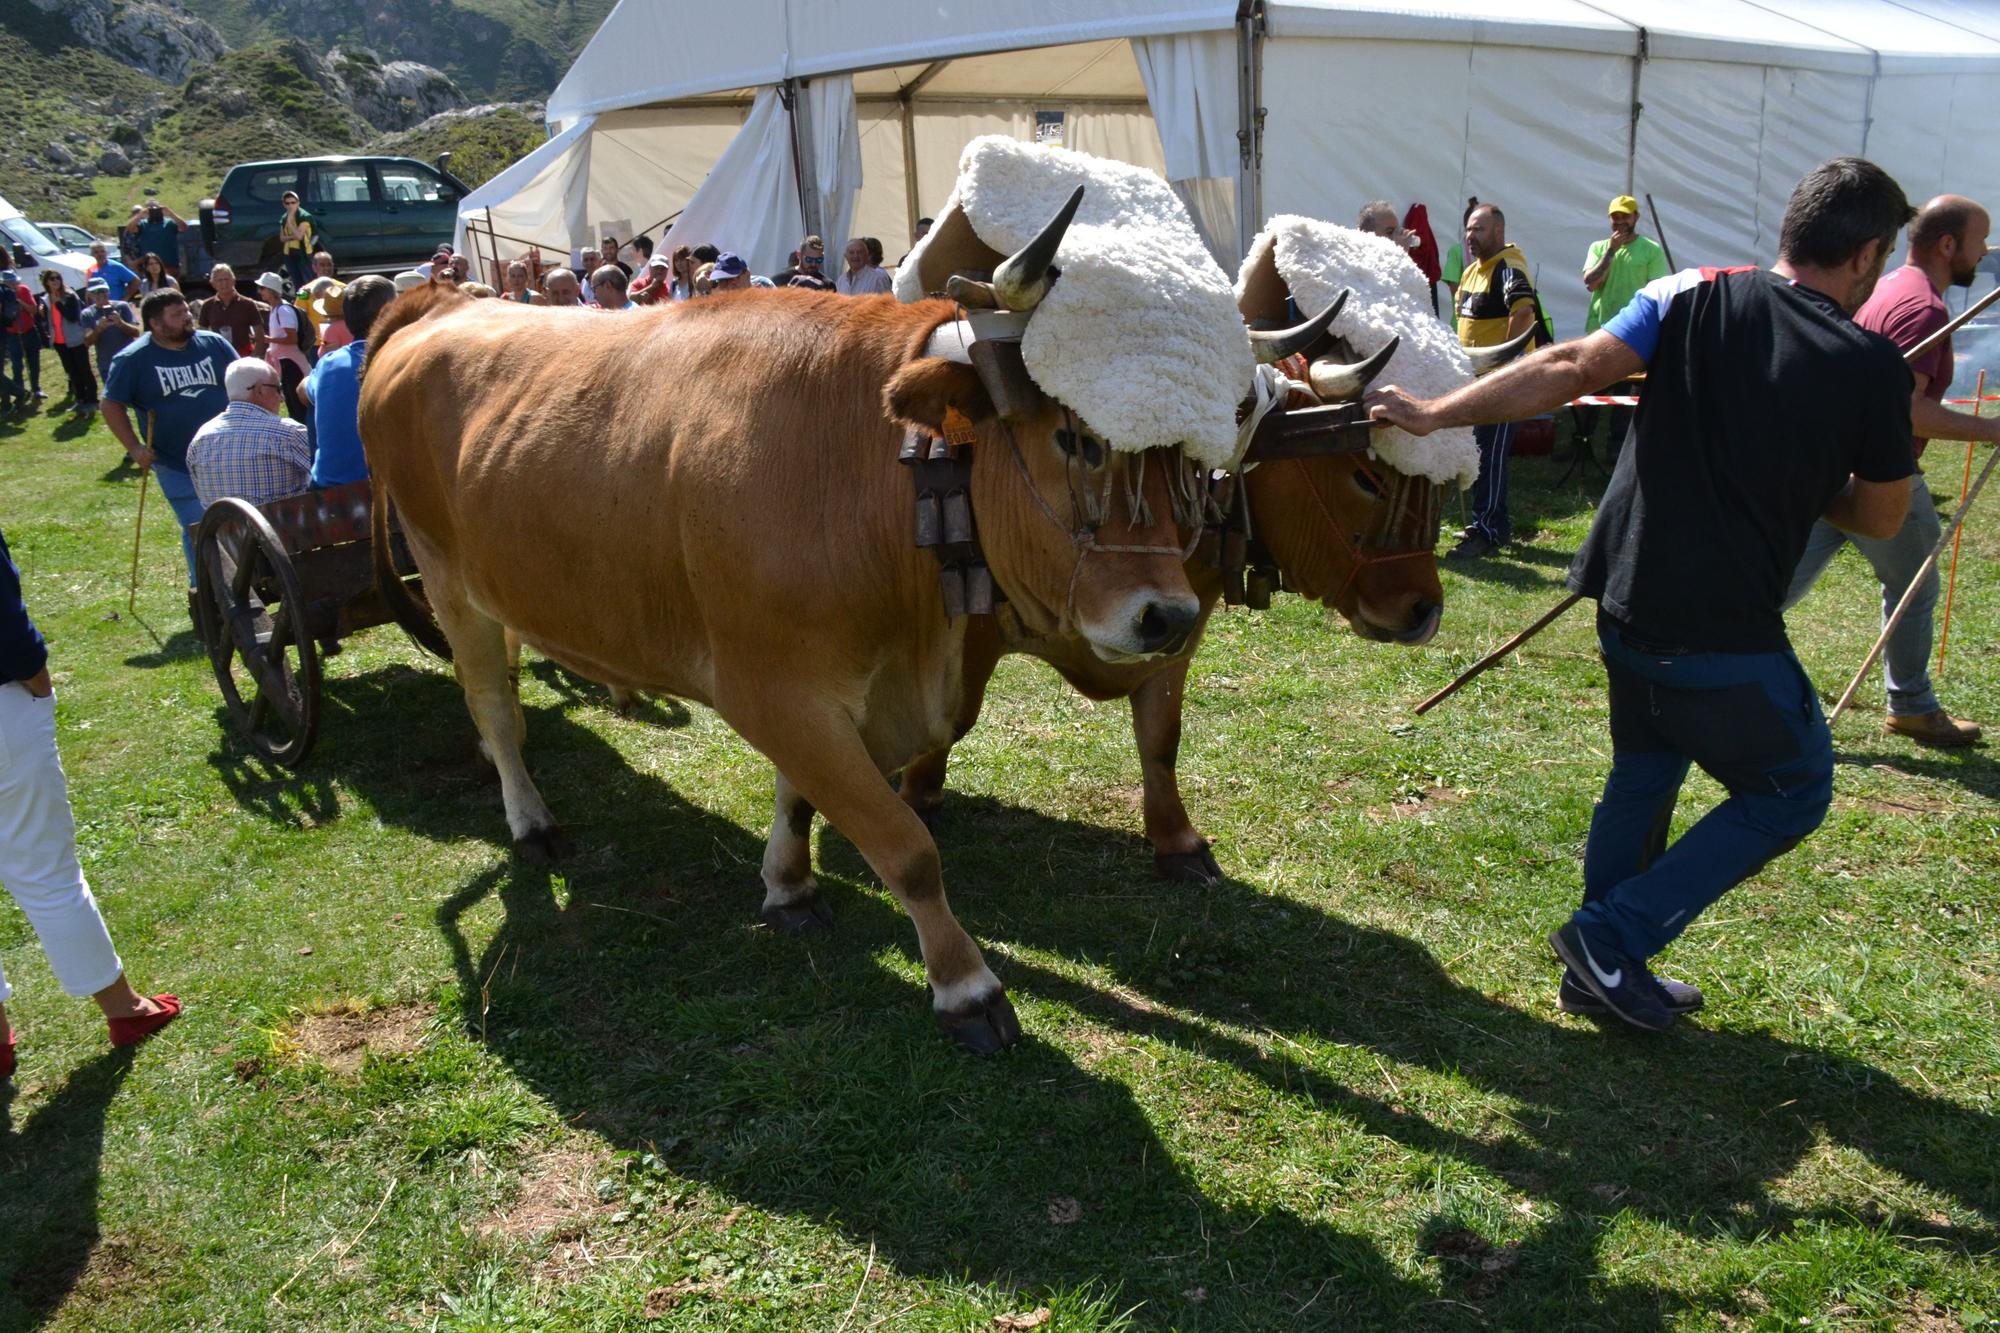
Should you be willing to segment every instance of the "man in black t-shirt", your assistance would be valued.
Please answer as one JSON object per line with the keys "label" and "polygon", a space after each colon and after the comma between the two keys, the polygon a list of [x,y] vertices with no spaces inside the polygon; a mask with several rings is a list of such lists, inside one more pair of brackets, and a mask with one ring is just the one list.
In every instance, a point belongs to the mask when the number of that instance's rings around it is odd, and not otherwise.
{"label": "man in black t-shirt", "polygon": [[[1914,466],[1908,441],[1912,379],[1893,343],[1852,323],[1911,209],[1896,182],[1863,158],[1839,158],[1814,169],[1792,193],[1774,269],[1692,270],[1653,282],[1600,331],[1545,350],[1437,401],[1414,400],[1391,385],[1368,396],[1371,416],[1421,435],[1442,427],[1524,419],[1646,369],[1635,442],[1622,453],[1589,535],[1570,568],[1569,587],[1600,602],[1598,635],[1609,678],[1613,762],[1585,850],[1583,906],[1549,940],[1567,968],[1557,1000],[1566,1012],[1607,1013],[1655,1031],[1702,1004],[1694,987],[1655,979],[1646,963],[1719,896],[1811,833],[1831,805],[1832,741],[1811,685],[1787,642],[1780,606],[1815,519],[1867,536],[1890,536],[1902,525]],[[1689,764],[1698,764],[1731,793],[1669,848],[1666,831]],[[2000,439],[2000,423],[1961,416],[1963,438]]]}

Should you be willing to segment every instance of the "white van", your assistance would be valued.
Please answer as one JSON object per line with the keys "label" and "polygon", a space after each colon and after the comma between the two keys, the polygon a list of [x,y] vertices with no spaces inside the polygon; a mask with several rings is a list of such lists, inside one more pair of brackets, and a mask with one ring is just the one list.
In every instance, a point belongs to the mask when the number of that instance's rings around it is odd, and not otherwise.
{"label": "white van", "polygon": [[14,268],[21,281],[34,291],[40,292],[40,273],[46,269],[52,269],[62,275],[69,289],[80,293],[94,262],[88,254],[65,250],[5,199],[0,197],[0,241],[4,241],[6,266]]}

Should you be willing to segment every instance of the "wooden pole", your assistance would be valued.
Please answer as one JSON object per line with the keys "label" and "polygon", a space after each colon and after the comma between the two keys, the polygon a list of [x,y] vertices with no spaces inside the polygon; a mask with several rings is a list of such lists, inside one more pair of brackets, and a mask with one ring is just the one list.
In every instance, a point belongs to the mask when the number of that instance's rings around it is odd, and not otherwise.
{"label": "wooden pole", "polygon": [[2000,298],[2000,285],[1993,289],[1947,323],[1904,353],[1906,363],[1913,361],[1939,342],[1947,338],[1959,328]]}
{"label": "wooden pole", "polygon": [[[139,577],[139,563],[144,510],[151,467],[150,462],[142,472],[142,484],[135,523],[131,569],[128,591],[128,614],[135,611],[136,593]],[[153,430],[153,415],[148,413],[146,429],[146,446],[149,454],[152,448]]]}
{"label": "wooden pole", "polygon": [[1480,660],[1445,687],[1432,695],[1415,707],[1415,714],[1420,716],[1451,695],[1533,637],[1562,615],[1583,598],[1581,593],[1571,593],[1532,624],[1509,639],[1499,647]]}
{"label": "wooden pole", "polygon": [[1839,718],[1912,604],[1923,581],[1934,569],[1946,545],[1954,540],[1969,509],[2000,460],[2000,447],[1996,447],[1987,464],[1962,499],[1958,508],[1933,550],[1919,569],[1874,644],[1827,719],[1829,727]]}
{"label": "wooden pole", "polygon": [[[1955,591],[1956,574],[1963,527],[1953,537],[1951,561],[1939,642],[1937,673],[1941,678],[1944,673],[1950,621]],[[1975,417],[1980,415],[1983,407],[1986,372],[1983,368],[1979,374],[1975,391],[1972,413]],[[1974,442],[1967,440],[1961,489],[1962,497],[1970,484]]]}

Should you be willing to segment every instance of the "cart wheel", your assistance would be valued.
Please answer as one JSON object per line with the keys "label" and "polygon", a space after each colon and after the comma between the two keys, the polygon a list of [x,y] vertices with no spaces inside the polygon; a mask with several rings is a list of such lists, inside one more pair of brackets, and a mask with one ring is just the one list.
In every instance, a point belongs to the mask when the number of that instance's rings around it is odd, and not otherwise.
{"label": "cart wheel", "polygon": [[196,536],[200,631],[232,721],[252,747],[271,761],[291,769],[302,762],[314,743],[318,723],[320,679],[317,649],[293,622],[294,609],[305,604],[293,563],[265,516],[241,499],[225,498],[209,506]]}

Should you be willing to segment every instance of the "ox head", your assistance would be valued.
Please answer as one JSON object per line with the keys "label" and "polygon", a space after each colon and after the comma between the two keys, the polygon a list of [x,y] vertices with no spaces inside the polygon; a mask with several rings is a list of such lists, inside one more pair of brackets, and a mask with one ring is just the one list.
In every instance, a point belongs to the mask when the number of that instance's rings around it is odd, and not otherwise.
{"label": "ox head", "polygon": [[939,307],[942,317],[924,351],[889,381],[884,398],[891,418],[972,448],[974,506],[987,562],[1028,634],[1078,634],[1106,661],[1131,661],[1182,651],[1200,618],[1200,602],[1186,578],[1185,558],[1201,525],[1197,469],[1177,450],[1120,451],[1070,409],[1038,387],[1021,362],[1020,339],[1040,302],[1061,274],[1052,261],[1083,195],[1080,187],[1040,233],[1011,255],[952,274],[945,283],[958,308]]}
{"label": "ox head", "polygon": [[[1402,474],[1367,452],[1332,452],[1260,463],[1243,475],[1258,534],[1277,562],[1288,588],[1337,610],[1359,634],[1371,640],[1416,645],[1430,641],[1441,622],[1443,596],[1434,553],[1443,489],[1426,478]],[[1355,402],[1397,350],[1400,339],[1390,338],[1377,347],[1357,347],[1330,332],[1347,294],[1303,323],[1280,329],[1292,297],[1265,250],[1263,265],[1252,265],[1239,287],[1239,304],[1250,326],[1258,359],[1311,386],[1311,394],[1293,391],[1289,407]]]}

